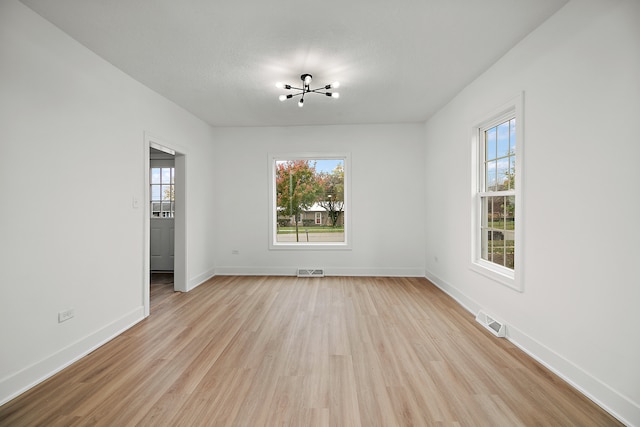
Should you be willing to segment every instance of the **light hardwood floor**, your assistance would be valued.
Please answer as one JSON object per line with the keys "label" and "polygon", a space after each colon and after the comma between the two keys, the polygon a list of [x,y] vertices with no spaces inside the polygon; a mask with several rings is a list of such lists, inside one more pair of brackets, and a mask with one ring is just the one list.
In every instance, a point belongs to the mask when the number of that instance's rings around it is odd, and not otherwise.
{"label": "light hardwood floor", "polygon": [[621,425],[612,417],[504,339],[495,338],[476,324],[472,316],[425,279],[411,278],[334,277],[302,279],[291,277],[216,277],[187,294],[173,293],[171,285],[153,285],[151,316],[75,364],[0,408],[0,426],[136,425],[165,426],[429,426],[598,426]]}

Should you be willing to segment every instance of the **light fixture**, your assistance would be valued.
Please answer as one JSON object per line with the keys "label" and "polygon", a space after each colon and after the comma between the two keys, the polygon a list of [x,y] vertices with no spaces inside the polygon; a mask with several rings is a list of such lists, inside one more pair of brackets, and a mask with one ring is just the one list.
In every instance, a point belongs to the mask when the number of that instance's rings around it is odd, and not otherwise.
{"label": "light fixture", "polygon": [[340,96],[338,92],[328,92],[326,90],[338,88],[340,85],[338,81],[315,89],[310,89],[310,85],[312,80],[312,75],[304,73],[300,77],[302,82],[302,86],[301,88],[279,82],[276,83],[276,87],[282,89],[298,91],[298,92],[292,94],[282,95],[279,96],[279,100],[282,101],[293,98],[295,96],[301,96],[297,106],[304,107],[304,98],[305,94],[310,93],[324,94],[325,95],[336,99]]}

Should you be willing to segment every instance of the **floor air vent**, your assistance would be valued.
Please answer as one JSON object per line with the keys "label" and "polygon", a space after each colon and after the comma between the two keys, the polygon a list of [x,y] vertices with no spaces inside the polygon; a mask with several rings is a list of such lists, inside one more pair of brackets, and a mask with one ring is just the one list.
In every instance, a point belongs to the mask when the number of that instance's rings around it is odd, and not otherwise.
{"label": "floor air vent", "polygon": [[504,337],[506,333],[506,325],[503,323],[491,317],[481,310],[477,313],[476,320],[494,335],[498,337]]}
{"label": "floor air vent", "polygon": [[297,274],[298,277],[324,277],[324,270],[322,269],[298,269]]}

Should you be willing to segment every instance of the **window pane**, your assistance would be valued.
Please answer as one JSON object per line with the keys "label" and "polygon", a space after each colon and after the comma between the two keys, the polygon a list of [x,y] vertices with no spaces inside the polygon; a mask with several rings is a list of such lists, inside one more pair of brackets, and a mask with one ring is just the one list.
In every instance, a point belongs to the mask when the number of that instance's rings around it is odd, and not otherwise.
{"label": "window pane", "polygon": [[488,233],[487,229],[483,227],[482,229],[481,236],[481,258],[485,260],[490,260],[489,257],[489,251],[488,247],[489,247]]}
{"label": "window pane", "polygon": [[505,240],[505,247],[504,266],[508,268],[514,269],[515,267],[515,256],[514,258],[515,250],[515,241],[513,240]]}
{"label": "window pane", "polygon": [[516,180],[515,171],[515,156],[512,156],[508,159],[510,159],[510,167],[508,179],[509,181],[509,190],[514,190],[515,188],[515,178]]}
{"label": "window pane", "polygon": [[486,154],[485,156],[485,160],[490,160],[496,158],[496,127],[490,129],[485,132],[485,142],[486,146],[485,150]]}
{"label": "window pane", "polygon": [[173,186],[171,185],[162,185],[162,200],[172,200],[172,190]]}
{"label": "window pane", "polygon": [[510,154],[514,155],[516,152],[516,123],[515,118],[511,120],[510,121]]}
{"label": "window pane", "polygon": [[487,227],[493,227],[494,215],[494,207],[493,198],[489,197],[485,199],[486,213],[487,219],[486,224],[487,222]]}
{"label": "window pane", "polygon": [[514,268],[515,226],[515,196],[492,196],[490,197],[483,197],[482,201],[481,236],[481,255],[482,259],[510,268]]}
{"label": "window pane", "polygon": [[515,230],[515,196],[509,196],[505,198],[505,230]]}
{"label": "window pane", "polygon": [[509,158],[502,158],[496,162],[497,166],[496,180],[497,178],[496,190],[508,190],[508,182],[509,162]]}
{"label": "window pane", "polygon": [[496,157],[502,157],[508,155],[509,147],[509,122],[501,123],[497,128],[497,150]]}
{"label": "window pane", "polygon": [[163,184],[167,184],[171,183],[171,168],[162,168],[162,175],[161,179]]}
{"label": "window pane", "polygon": [[486,205],[489,199],[485,197],[481,199],[482,207],[481,223],[481,226],[483,230],[488,228],[489,224],[488,223],[488,216],[483,213],[488,211],[488,209]]}
{"label": "window pane", "polygon": [[339,242],[345,242],[344,223],[344,159],[305,159],[295,160],[276,160],[275,175],[276,199],[275,213],[276,243]]}
{"label": "window pane", "polygon": [[160,184],[160,168],[151,168],[151,183],[154,184]]}
{"label": "window pane", "polygon": [[152,185],[151,188],[151,200],[155,201],[157,200],[161,200],[161,186],[159,185]]}
{"label": "window pane", "polygon": [[497,169],[497,161],[490,161],[492,162],[487,162],[486,167],[486,187],[485,191],[496,191],[497,175],[496,177]]}
{"label": "window pane", "polygon": [[489,261],[493,262],[493,239],[492,235],[493,231],[487,231],[489,247],[488,245],[487,250],[487,255],[486,260]]}

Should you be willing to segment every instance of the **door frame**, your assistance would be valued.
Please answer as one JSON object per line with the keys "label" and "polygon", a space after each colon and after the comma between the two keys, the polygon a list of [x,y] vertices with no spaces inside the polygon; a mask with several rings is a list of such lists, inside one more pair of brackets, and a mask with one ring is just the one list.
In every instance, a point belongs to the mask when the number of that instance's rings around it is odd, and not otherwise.
{"label": "door frame", "polygon": [[187,292],[188,277],[187,270],[187,220],[186,174],[187,156],[185,149],[145,132],[143,149],[144,153],[144,202],[143,238],[144,242],[143,253],[143,301],[145,317],[149,315],[150,309],[150,199],[150,147],[175,156],[175,205],[174,228],[174,291]]}

